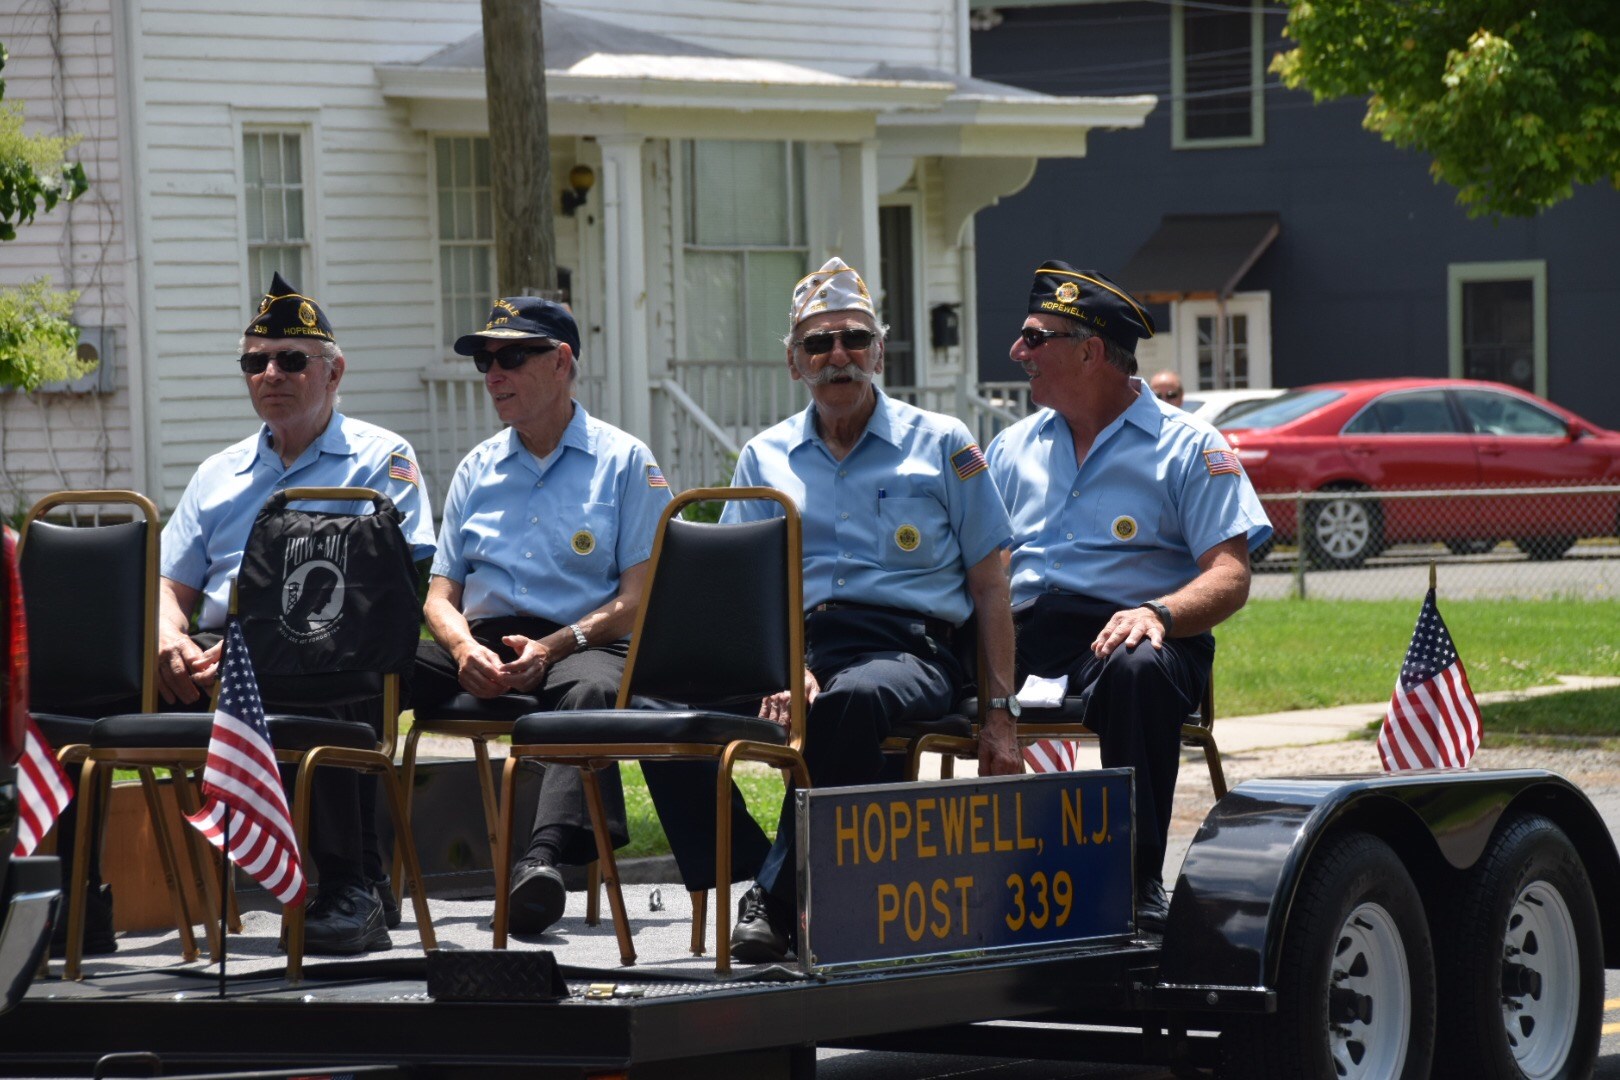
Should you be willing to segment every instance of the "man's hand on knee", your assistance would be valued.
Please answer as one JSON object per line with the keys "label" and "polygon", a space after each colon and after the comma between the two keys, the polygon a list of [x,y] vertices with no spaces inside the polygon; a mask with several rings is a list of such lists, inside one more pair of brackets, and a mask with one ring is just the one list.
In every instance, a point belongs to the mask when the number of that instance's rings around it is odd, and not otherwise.
{"label": "man's hand on knee", "polygon": [[500,676],[508,689],[522,693],[526,693],[536,688],[543,682],[550,663],[550,653],[546,646],[539,640],[519,635],[510,635],[502,638],[502,642],[518,654],[512,662],[500,665]]}
{"label": "man's hand on knee", "polygon": [[457,663],[458,681],[462,687],[479,698],[489,699],[500,696],[507,688],[501,669],[502,665],[497,654],[472,639],[456,650],[454,657]]}
{"label": "man's hand on knee", "polygon": [[1094,640],[1091,647],[1093,654],[1100,658],[1106,658],[1119,647],[1134,648],[1144,640],[1149,641],[1156,650],[1162,648],[1166,629],[1156,614],[1148,608],[1133,608],[1116,612]]}

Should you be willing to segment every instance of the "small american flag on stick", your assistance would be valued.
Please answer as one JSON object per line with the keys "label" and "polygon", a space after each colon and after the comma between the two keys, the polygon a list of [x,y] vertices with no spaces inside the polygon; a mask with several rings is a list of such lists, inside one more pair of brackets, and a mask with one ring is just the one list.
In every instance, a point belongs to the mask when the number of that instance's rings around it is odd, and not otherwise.
{"label": "small american flag on stick", "polygon": [[228,624],[220,672],[221,690],[213,724],[203,783],[204,804],[198,813],[187,818],[216,847],[225,848],[231,861],[261,884],[285,906],[303,902],[306,892],[295,834],[284,793],[255,676],[239,623],[234,619]]}
{"label": "small american flag on stick", "polygon": [[1049,739],[1038,739],[1022,749],[1023,757],[1030,771],[1037,773],[1072,771],[1077,768],[1078,754],[1078,743],[1073,740]]}
{"label": "small american flag on stick", "polygon": [[20,858],[31,855],[61,813],[71,802],[73,791],[49,744],[28,712],[29,699],[27,636],[26,619],[16,555],[16,536],[8,527],[4,532],[4,573],[9,576],[11,603],[9,695],[11,699],[4,707],[23,717],[24,742],[17,770],[17,840],[13,854]]}
{"label": "small american flag on stick", "polygon": [[1378,750],[1386,773],[1412,769],[1463,768],[1469,764],[1482,738],[1478,706],[1451,638],[1437,608],[1435,590],[1432,585],[1427,594],[1378,739]]}

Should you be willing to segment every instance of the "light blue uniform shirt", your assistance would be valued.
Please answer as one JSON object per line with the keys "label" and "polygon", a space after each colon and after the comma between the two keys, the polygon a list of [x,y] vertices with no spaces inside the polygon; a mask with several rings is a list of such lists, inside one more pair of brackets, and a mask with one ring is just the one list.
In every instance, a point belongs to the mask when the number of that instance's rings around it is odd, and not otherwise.
{"label": "light blue uniform shirt", "polygon": [[[786,493],[800,510],[803,525],[804,599],[807,609],[826,602],[854,602],[901,609],[961,624],[973,610],[965,570],[1007,544],[1011,533],[1008,517],[967,428],[959,420],[896,401],[878,391],[878,405],[859,443],[841,462],[835,459],[818,433],[813,405],[755,437],[742,449],[732,486],[768,486]],[[727,502],[721,519],[729,523],[779,516],[779,508],[763,501]]]}
{"label": "light blue uniform shirt", "polygon": [[[391,498],[404,517],[403,528],[418,561],[434,555],[431,511],[411,445],[392,431],[334,413],[326,429],[291,466],[285,466],[271,445],[269,426],[205,460],[194,474],[161,535],[161,576],[204,592],[199,628],[216,632],[226,624],[230,593],[253,523],[264,503],[276,492],[291,487],[363,486],[378,490]],[[361,503],[310,502],[297,504],[299,508],[332,512],[360,512]]]}
{"label": "light blue uniform shirt", "polygon": [[1272,528],[1248,478],[1220,434],[1208,424],[1157,399],[1141,379],[1132,378],[1137,400],[1096,437],[1083,465],[1077,468],[1072,432],[1063,417],[1045,408],[999,434],[988,449],[989,470],[1010,512],[1014,531],[1011,568],[1013,602],[1019,603],[1049,589],[1073,592],[1130,607],[1177,590],[1199,574],[1197,558],[1219,543],[1246,534],[1251,551],[1271,535]]}
{"label": "light blue uniform shirt", "polygon": [[537,616],[566,626],[610,601],[618,592],[621,573],[651,557],[660,515],[672,497],[649,448],[630,434],[594,418],[576,400],[571,421],[544,467],[510,427],[475,447],[459,465],[446,497],[438,550],[431,573],[463,584],[462,611],[468,620],[514,615]]}

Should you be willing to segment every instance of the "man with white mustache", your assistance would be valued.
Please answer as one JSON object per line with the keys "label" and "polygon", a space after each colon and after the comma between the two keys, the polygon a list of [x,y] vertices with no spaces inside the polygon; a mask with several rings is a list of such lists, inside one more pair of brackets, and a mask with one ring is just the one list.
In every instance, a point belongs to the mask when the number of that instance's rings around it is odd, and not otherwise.
{"label": "man with white mustache", "polygon": [[[877,321],[871,296],[856,270],[835,258],[797,284],[792,297],[786,359],[791,377],[810,388],[811,406],[750,440],[738,459],[733,486],[771,486],[790,496],[803,516],[807,691],[811,695],[804,757],[815,786],[839,786],[902,778],[886,765],[880,747],[893,722],[940,717],[952,709],[969,675],[952,652],[953,637],[973,614],[989,661],[985,694],[993,699],[980,750],[981,775],[1021,772],[1012,714],[1013,641],[1007,576],[1001,552],[1011,536],[1009,518],[988,475],[983,456],[961,421],[890,399],[872,381],[882,371],[885,328]],[[793,794],[789,788],[775,842],[753,886],[741,900],[731,951],[736,960],[753,963],[778,962],[794,947],[796,899]],[[728,502],[722,521],[739,523],[781,513],[770,502]],[[760,715],[787,722],[786,692],[764,699]]]}

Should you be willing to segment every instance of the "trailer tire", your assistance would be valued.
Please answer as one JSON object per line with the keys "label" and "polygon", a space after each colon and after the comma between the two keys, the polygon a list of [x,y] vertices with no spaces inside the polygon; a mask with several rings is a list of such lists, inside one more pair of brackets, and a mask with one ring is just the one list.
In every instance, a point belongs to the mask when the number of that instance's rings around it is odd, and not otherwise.
{"label": "trailer tire", "polygon": [[1605,984],[1599,916],[1591,884],[1577,851],[1559,826],[1541,815],[1526,815],[1501,824],[1486,850],[1462,880],[1436,943],[1445,988],[1438,1018],[1441,1044],[1449,1048],[1442,1075],[1473,1080],[1549,1080],[1590,1075],[1599,1052]]}
{"label": "trailer tire", "polygon": [[1278,1010],[1270,1016],[1247,1017],[1222,1034],[1220,1075],[1231,1080],[1357,1080],[1421,1080],[1429,1076],[1434,1047],[1435,979],[1432,948],[1421,899],[1408,871],[1386,843],[1366,833],[1350,832],[1325,839],[1304,867],[1289,915],[1278,966]]}

